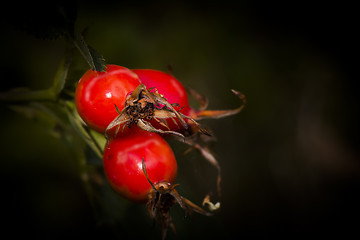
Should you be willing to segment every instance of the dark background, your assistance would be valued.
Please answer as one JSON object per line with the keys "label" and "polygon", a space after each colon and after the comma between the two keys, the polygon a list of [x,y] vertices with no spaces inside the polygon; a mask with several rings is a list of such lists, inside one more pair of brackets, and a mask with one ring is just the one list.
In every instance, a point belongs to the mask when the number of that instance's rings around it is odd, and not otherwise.
{"label": "dark background", "polygon": [[[181,208],[174,208],[173,215],[178,234],[168,233],[168,239],[216,239],[234,236],[325,236],[358,234],[360,173],[358,124],[359,116],[357,80],[358,44],[355,6],[349,2],[334,3],[314,1],[289,2],[225,1],[216,2],[140,1],[80,1],[73,6],[77,13],[76,28],[88,28],[86,39],[91,46],[104,56],[107,62],[131,68],[151,68],[167,71],[170,65],[172,72],[184,85],[194,88],[208,97],[210,109],[225,109],[237,107],[239,103],[229,90],[236,89],[247,95],[248,103],[241,114],[218,120],[209,120],[202,122],[214,131],[217,139],[212,148],[222,168],[223,180],[221,204],[221,211],[211,218],[196,214],[192,217],[185,217]],[[122,200],[109,190],[100,199],[106,199],[96,215],[82,186],[73,154],[61,140],[49,135],[44,127],[13,112],[1,102],[1,158],[0,169],[2,186],[1,203],[2,234],[8,232],[14,235],[59,238],[74,236],[89,238],[105,237],[113,239],[160,239],[160,229],[148,218],[144,206]],[[38,25],[51,16],[47,12],[47,5],[18,4],[4,5],[2,18],[1,61],[2,73],[1,92],[17,86],[40,90],[49,87],[65,48],[64,38],[50,39],[38,38],[36,33],[27,31],[27,26],[34,22]],[[182,154],[186,147],[170,141],[178,160],[179,168],[178,180],[180,193],[199,205],[207,192],[214,191],[216,171],[196,153]],[[78,53],[71,68],[70,78],[77,79],[89,68]]]}

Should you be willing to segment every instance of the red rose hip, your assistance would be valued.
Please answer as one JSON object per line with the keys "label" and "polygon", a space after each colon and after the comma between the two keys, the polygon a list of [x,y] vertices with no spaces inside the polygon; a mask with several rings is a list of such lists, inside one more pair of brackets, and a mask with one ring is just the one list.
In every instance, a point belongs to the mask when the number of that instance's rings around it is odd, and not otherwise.
{"label": "red rose hip", "polygon": [[104,133],[106,128],[114,119],[118,114],[116,111],[115,104],[121,111],[124,107],[126,96],[136,88],[140,83],[137,75],[127,68],[116,65],[106,65],[106,72],[98,72],[90,69],[80,79],[76,88],[75,95],[75,102],[78,113],[87,125],[93,129],[101,133]]}
{"label": "red rose hip", "polygon": [[177,163],[173,152],[171,148],[165,140],[157,134],[144,131],[134,127],[129,135],[111,139],[107,147],[105,147],[103,159],[105,173],[110,184],[117,193],[130,200],[136,202],[145,202],[151,187],[141,167],[143,158],[146,165],[146,171],[150,181],[155,184],[164,181],[172,183],[175,181],[177,170]]}
{"label": "red rose hip", "polygon": [[[174,109],[187,116],[189,109],[189,102],[187,93],[185,88],[180,81],[170,74],[158,70],[148,69],[132,69],[133,72],[137,74],[141,82],[148,88],[154,88],[161,94],[165,97],[170,104],[178,104],[178,106],[174,106]],[[181,131],[181,124],[177,121],[178,124],[174,124],[172,120],[168,119],[167,123],[170,129],[174,131]],[[162,126],[153,121],[152,124],[158,128],[165,130],[167,130]]]}

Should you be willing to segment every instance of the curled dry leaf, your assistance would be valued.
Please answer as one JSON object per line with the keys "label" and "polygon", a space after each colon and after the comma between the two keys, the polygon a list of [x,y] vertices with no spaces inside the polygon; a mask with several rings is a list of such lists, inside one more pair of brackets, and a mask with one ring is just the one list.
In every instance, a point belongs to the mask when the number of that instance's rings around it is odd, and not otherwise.
{"label": "curled dry leaf", "polygon": [[172,184],[166,181],[162,182],[154,183],[149,179],[146,170],[145,162],[143,158],[142,164],[142,168],[145,175],[148,181],[152,187],[148,194],[148,199],[146,205],[148,213],[152,219],[156,220],[159,224],[162,230],[162,239],[165,239],[167,231],[169,227],[175,232],[175,228],[170,214],[170,210],[176,203],[180,205],[181,208],[185,209],[187,214],[191,214],[195,212],[202,214],[206,216],[211,216],[212,214],[189,200],[183,197],[177,192],[175,188],[179,184]]}

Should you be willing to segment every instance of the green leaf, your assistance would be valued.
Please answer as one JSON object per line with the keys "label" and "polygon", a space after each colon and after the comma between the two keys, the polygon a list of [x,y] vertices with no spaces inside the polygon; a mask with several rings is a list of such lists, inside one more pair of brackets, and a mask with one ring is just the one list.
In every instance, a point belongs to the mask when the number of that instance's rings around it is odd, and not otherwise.
{"label": "green leaf", "polygon": [[51,89],[52,93],[55,97],[57,97],[63,89],[65,85],[72,59],[73,47],[68,47],[65,51],[64,57],[63,58],[59,66],[54,78],[53,83],[50,89]]}
{"label": "green leaf", "polygon": [[32,90],[25,88],[20,88],[12,89],[6,92],[0,92],[0,101],[9,102],[20,102],[43,101],[55,101],[60,93],[63,89],[67,78],[69,68],[71,63],[72,55],[73,48],[71,47],[65,51],[65,54],[60,64],[56,73],[51,87],[47,89],[37,90]]}
{"label": "green leaf", "polygon": [[96,154],[100,159],[102,159],[103,151],[103,146],[105,146],[105,142],[106,142],[105,138],[103,135],[97,134],[89,129],[82,120],[77,111],[74,105],[74,102],[66,102],[67,106],[68,113],[68,117],[72,126],[83,139],[87,144]]}
{"label": "green leaf", "polygon": [[102,72],[106,71],[106,68],[105,59],[90,46],[86,43],[84,37],[80,34],[76,34],[75,39],[73,42],[75,46],[80,52],[81,54],[87,62],[92,70]]}

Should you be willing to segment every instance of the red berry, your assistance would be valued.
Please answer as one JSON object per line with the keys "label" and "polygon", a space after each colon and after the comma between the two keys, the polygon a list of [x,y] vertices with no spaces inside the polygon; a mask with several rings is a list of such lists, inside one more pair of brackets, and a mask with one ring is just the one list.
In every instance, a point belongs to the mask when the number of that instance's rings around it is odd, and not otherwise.
{"label": "red berry", "polygon": [[172,183],[175,181],[177,170],[177,163],[175,157],[171,148],[165,140],[157,134],[144,131],[134,127],[129,135],[111,139],[108,146],[105,147],[103,159],[105,173],[110,184],[120,195],[135,202],[145,202],[151,186],[146,177],[142,169],[142,161],[144,158],[147,175],[151,182],[155,184],[159,182],[166,181]]}
{"label": "red berry", "polygon": [[[158,92],[164,96],[171,105],[175,103],[179,105],[174,109],[187,116],[189,109],[189,102],[187,93],[185,88],[180,81],[176,79],[173,75],[158,70],[146,69],[132,69],[133,72],[137,74],[141,82],[148,88],[156,88]],[[174,124],[172,120],[168,119],[167,122],[171,130],[175,131],[179,131],[179,126],[181,129],[181,124],[177,121],[178,125]],[[152,120],[152,125],[163,130],[167,130],[163,126]]]}
{"label": "red berry", "polygon": [[106,128],[114,118],[119,114],[116,112],[115,103],[121,112],[124,107],[125,100],[128,93],[134,90],[140,83],[137,75],[130,70],[124,67],[115,65],[106,65],[106,72],[98,72],[90,69],[80,79],[76,88],[75,95],[75,102],[78,113],[87,125],[93,129],[101,133],[104,133]]}

